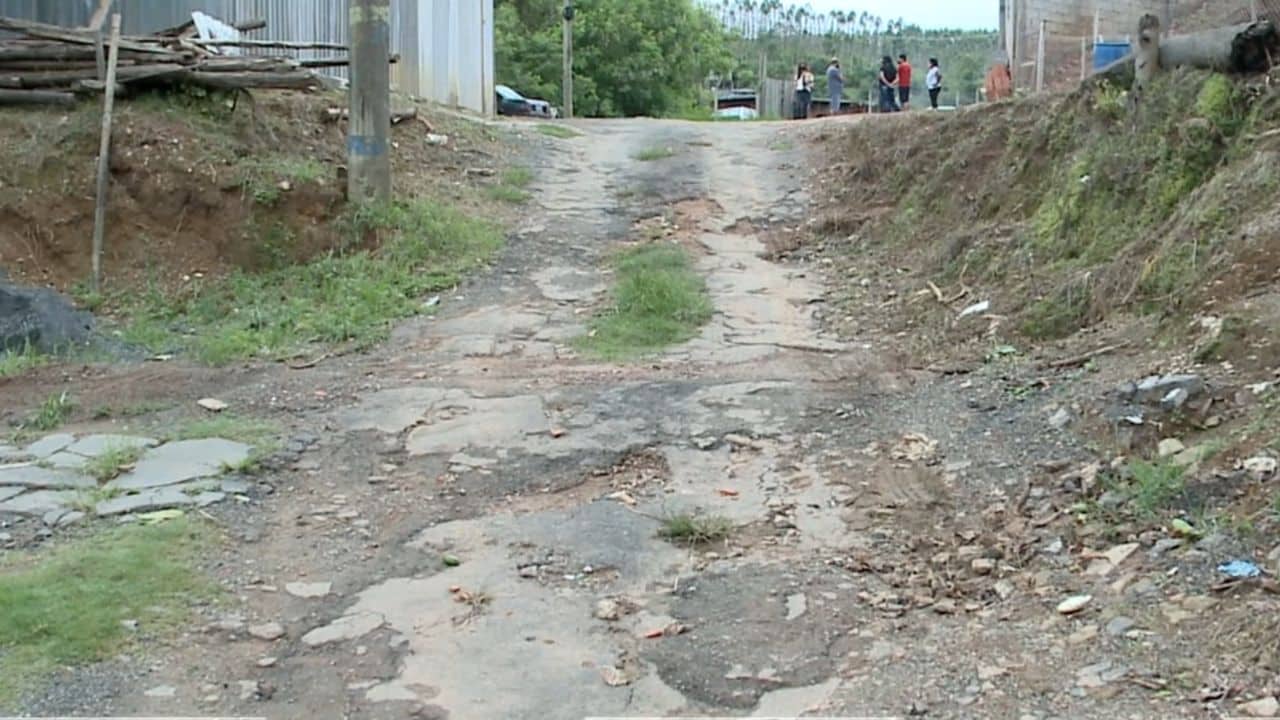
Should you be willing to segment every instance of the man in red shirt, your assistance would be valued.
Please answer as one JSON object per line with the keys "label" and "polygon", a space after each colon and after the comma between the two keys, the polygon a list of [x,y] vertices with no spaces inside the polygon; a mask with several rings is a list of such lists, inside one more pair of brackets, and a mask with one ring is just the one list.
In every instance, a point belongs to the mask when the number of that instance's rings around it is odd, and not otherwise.
{"label": "man in red shirt", "polygon": [[900,105],[902,110],[907,111],[910,99],[912,75],[912,68],[905,53],[899,55],[899,61],[897,69],[897,74]]}

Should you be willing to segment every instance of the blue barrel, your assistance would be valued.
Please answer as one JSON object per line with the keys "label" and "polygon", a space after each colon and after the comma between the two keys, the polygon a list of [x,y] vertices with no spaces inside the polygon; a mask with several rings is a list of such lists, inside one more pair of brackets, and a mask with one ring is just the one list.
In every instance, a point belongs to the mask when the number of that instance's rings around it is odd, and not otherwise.
{"label": "blue barrel", "polygon": [[1130,46],[1129,42],[1097,42],[1094,46],[1094,62],[1093,67],[1095,71],[1101,70],[1115,62],[1125,57],[1130,51]]}

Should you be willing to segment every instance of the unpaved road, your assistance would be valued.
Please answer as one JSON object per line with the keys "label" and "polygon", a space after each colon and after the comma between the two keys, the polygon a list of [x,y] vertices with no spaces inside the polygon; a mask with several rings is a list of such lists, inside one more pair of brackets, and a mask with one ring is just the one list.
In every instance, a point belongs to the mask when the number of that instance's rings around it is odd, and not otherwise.
{"label": "unpaved road", "polygon": [[[302,411],[295,424],[323,440],[276,478],[262,506],[225,517],[230,540],[210,566],[233,595],[173,646],[155,647],[145,661],[124,661],[110,691],[93,671],[69,676],[40,707],[156,714],[231,713],[279,718],[451,718],[457,720],[714,715],[761,717],[872,715],[947,717],[1202,717],[1213,709],[1129,684],[1124,678],[1155,671],[1170,636],[1156,626],[1151,591],[1135,573],[1083,577],[1063,555],[1062,538],[1018,540],[1007,505],[1035,511],[1046,493],[1021,498],[1026,469],[1049,457],[1067,463],[1083,455],[1064,433],[1049,434],[1031,408],[1003,408],[999,385],[909,371],[895,355],[894,337],[841,341],[821,330],[824,279],[817,269],[762,260],[765,234],[793,232],[807,220],[809,170],[794,126],[621,121],[582,124],[583,136],[542,150],[531,217],[492,272],[444,299],[438,316],[406,323],[386,346],[368,357],[291,376],[292,397],[340,384],[351,390],[332,409]],[[694,251],[717,310],[699,337],[640,364],[612,365],[580,357],[572,346],[609,285],[607,253],[655,227]],[[659,538],[661,519],[681,512],[719,515],[735,524],[728,540],[690,548]],[[1093,606],[1071,618],[1054,612],[1059,600],[1078,591],[1096,594]],[[1108,623],[1127,606],[1141,635],[1108,632]],[[657,145],[675,150],[673,158],[641,163],[632,156]],[[280,622],[284,638],[257,640],[248,627]]]}

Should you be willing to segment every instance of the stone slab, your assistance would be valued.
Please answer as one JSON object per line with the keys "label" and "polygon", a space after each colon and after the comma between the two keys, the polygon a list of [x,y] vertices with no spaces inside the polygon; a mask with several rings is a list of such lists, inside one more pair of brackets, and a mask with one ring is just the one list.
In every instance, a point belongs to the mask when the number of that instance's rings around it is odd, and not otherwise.
{"label": "stone slab", "polygon": [[218,476],[224,472],[225,466],[239,464],[249,458],[252,449],[249,445],[221,439],[205,439],[170,443],[150,451],[140,460],[134,470],[112,481],[107,487],[126,490],[137,490],[169,486],[195,479]]}
{"label": "stone slab", "polygon": [[0,513],[10,513],[33,516],[42,516],[46,513],[68,507],[76,500],[78,493],[70,491],[50,490],[38,490],[22,494],[0,503]]}
{"label": "stone slab", "polygon": [[66,451],[90,458],[99,456],[112,449],[138,449],[151,448],[158,445],[159,441],[153,438],[108,434],[86,436],[78,440],[66,448]]}
{"label": "stone slab", "polygon": [[0,486],[0,502],[10,499],[26,491],[26,489],[22,487],[14,487]]}
{"label": "stone slab", "polygon": [[23,450],[23,454],[39,459],[43,459],[63,450],[75,442],[75,438],[72,434],[55,434],[47,436],[30,444]]}
{"label": "stone slab", "polygon": [[100,502],[95,508],[96,515],[104,517],[171,508],[195,504],[197,500],[180,489],[171,487],[163,487],[131,495],[127,495]]}
{"label": "stone slab", "polygon": [[77,471],[83,469],[89,458],[65,450],[54,454],[43,460],[42,464],[48,465],[57,469]]}
{"label": "stone slab", "polygon": [[0,468],[0,486],[13,486],[34,489],[96,489],[97,483],[93,478],[74,472],[70,472],[65,469],[52,469],[31,465]]}

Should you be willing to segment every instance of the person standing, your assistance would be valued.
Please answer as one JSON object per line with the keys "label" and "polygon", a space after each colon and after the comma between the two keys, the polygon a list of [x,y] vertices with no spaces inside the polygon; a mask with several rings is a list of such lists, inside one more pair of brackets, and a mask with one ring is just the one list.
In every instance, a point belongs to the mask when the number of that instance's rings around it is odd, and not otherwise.
{"label": "person standing", "polygon": [[895,96],[895,90],[897,86],[897,68],[890,56],[886,55],[882,59],[882,63],[879,71],[878,80],[880,95],[880,111],[884,113],[895,112],[899,110]]}
{"label": "person standing", "polygon": [[899,55],[899,62],[897,68],[897,80],[898,92],[901,109],[905,111],[909,108],[912,76],[912,67],[908,61],[908,57],[905,53]]}
{"label": "person standing", "polygon": [[838,58],[833,57],[826,71],[826,75],[830,96],[830,114],[835,115],[839,114],[842,108],[843,92],[845,80],[843,76]]}
{"label": "person standing", "polygon": [[795,119],[808,119],[812,99],[812,95],[815,79],[807,63],[799,63],[797,70],[795,92]]}
{"label": "person standing", "polygon": [[942,87],[942,76],[939,64],[937,58],[930,58],[928,62],[929,66],[926,77],[926,86],[929,96],[931,107],[934,111],[938,109],[938,100]]}

